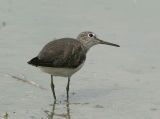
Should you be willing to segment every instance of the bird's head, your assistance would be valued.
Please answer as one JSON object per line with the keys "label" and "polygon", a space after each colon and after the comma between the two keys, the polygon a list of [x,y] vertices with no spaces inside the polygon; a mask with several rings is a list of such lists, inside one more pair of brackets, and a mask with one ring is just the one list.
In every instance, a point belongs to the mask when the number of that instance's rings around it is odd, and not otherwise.
{"label": "bird's head", "polygon": [[78,35],[77,40],[79,40],[86,48],[88,50],[93,46],[99,44],[112,45],[110,46],[121,47],[119,45],[112,43],[101,40],[97,37],[95,33],[88,31],[84,32],[82,32]]}

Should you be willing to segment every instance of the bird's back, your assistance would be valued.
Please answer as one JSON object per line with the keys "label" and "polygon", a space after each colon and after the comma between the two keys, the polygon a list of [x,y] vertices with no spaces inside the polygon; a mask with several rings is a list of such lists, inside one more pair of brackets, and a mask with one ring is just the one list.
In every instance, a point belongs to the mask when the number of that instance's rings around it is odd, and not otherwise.
{"label": "bird's back", "polygon": [[61,39],[55,40],[50,42],[44,46],[44,47],[38,55],[38,56],[29,61],[28,63],[35,66],[55,67],[60,68],[75,68],[77,67],[85,61],[86,56],[86,52],[84,46],[83,47],[82,43],[75,39],[69,38],[63,38]]}

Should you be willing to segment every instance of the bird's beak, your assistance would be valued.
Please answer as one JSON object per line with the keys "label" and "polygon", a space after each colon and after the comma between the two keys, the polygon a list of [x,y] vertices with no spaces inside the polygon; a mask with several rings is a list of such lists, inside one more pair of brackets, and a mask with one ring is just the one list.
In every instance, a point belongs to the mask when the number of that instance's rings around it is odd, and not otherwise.
{"label": "bird's beak", "polygon": [[113,46],[117,47],[121,47],[119,45],[112,43],[108,42],[98,39],[97,39],[99,42],[99,44],[104,44]]}

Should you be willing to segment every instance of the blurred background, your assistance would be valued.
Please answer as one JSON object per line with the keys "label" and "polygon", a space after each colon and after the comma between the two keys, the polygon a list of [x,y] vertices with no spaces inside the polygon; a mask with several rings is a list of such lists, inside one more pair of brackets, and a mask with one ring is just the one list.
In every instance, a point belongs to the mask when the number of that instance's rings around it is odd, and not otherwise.
{"label": "blurred background", "polygon": [[[61,119],[65,118],[70,119],[94,119],[98,118],[103,119],[156,119],[160,118],[160,46],[160,9],[158,0],[73,0],[0,0],[0,118],[17,119]],[[70,88],[70,101],[69,105],[65,105],[66,93],[65,89],[67,82],[66,78],[58,77],[54,78],[55,82],[57,98],[58,102],[54,106],[52,94],[50,88],[50,76],[42,72],[38,69],[27,64],[26,62],[38,54],[42,47],[48,42],[57,38],[70,37],[76,38],[78,34],[83,31],[91,31],[95,33],[103,40],[119,44],[121,48],[99,45],[94,47],[87,53],[87,59],[83,68],[72,77]],[[33,81],[42,86],[46,89],[46,91],[23,82],[21,80]]]}

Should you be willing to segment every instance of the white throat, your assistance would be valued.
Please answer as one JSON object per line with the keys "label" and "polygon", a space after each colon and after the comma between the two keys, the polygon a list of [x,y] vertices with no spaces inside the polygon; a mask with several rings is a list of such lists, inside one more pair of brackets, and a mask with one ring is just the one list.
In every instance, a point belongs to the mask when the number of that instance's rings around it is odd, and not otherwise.
{"label": "white throat", "polygon": [[85,45],[86,51],[87,51],[92,47],[94,47],[92,46],[99,44],[96,42],[87,42]]}

